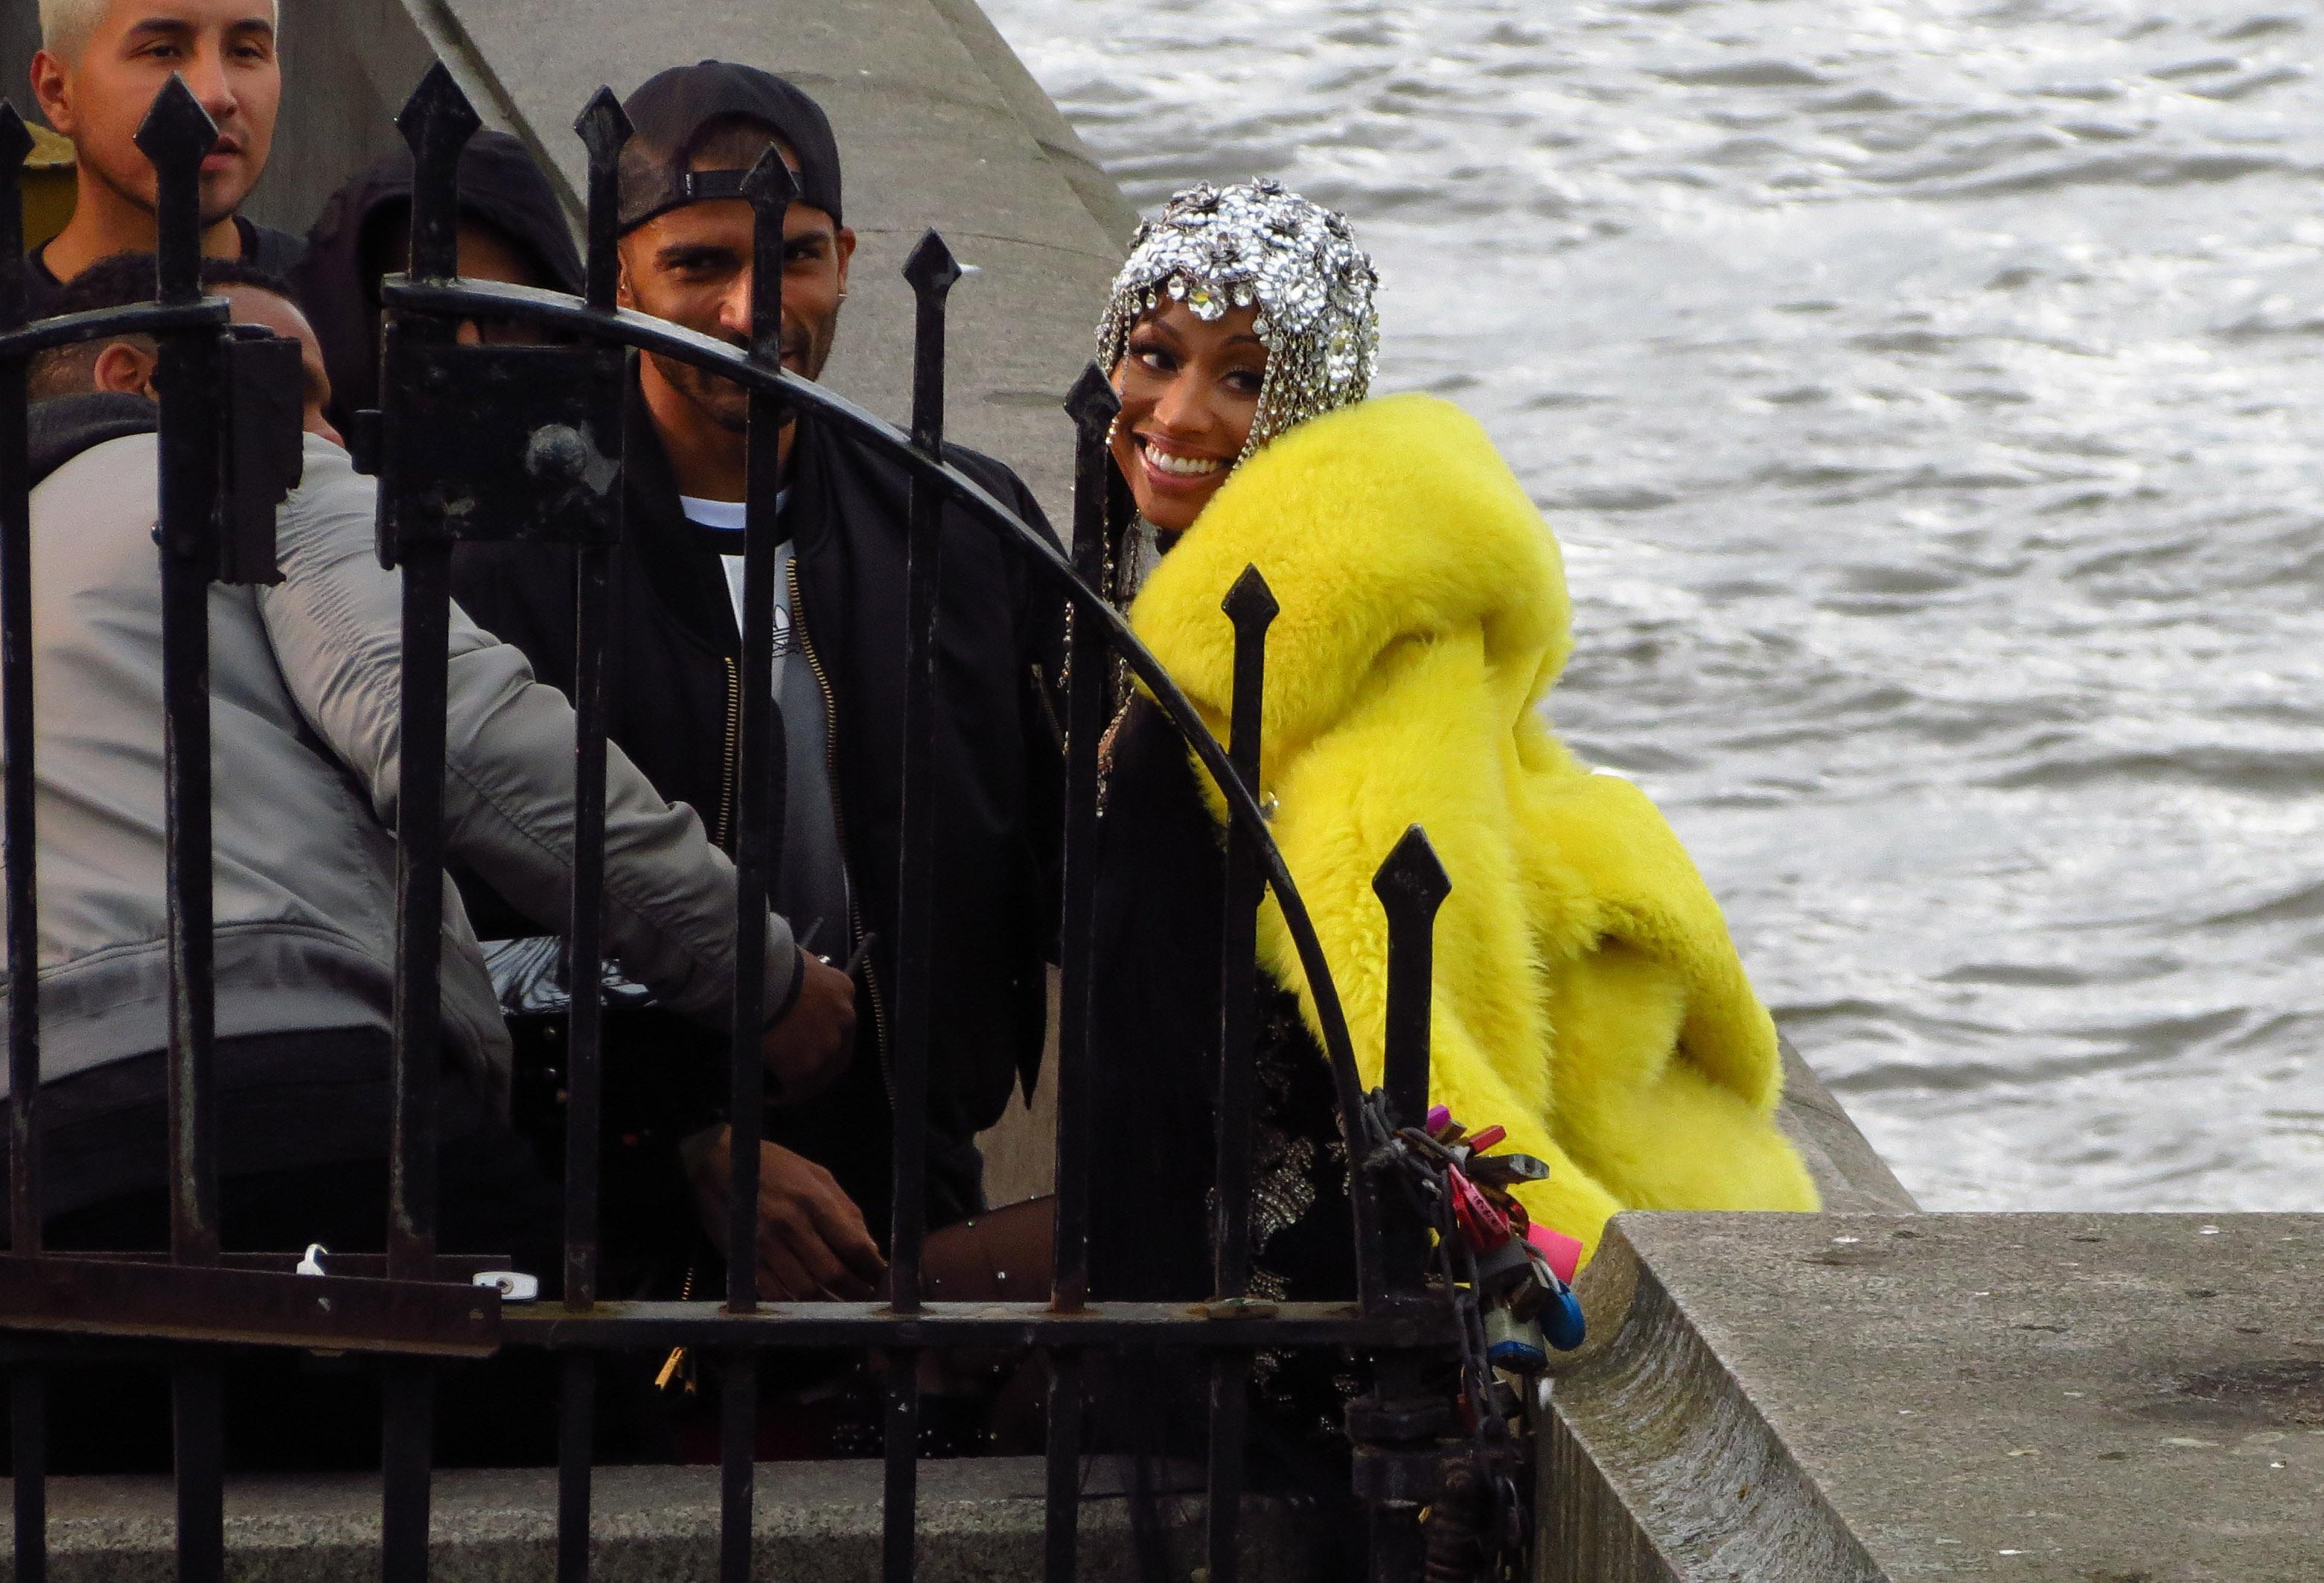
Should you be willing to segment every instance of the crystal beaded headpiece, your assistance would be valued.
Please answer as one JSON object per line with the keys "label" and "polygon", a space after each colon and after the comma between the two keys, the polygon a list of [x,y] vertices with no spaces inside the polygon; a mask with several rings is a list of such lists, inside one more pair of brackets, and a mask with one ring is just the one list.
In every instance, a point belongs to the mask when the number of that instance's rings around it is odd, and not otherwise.
{"label": "crystal beaded headpiece", "polygon": [[1254,331],[1270,353],[1250,434],[1238,462],[1298,422],[1363,399],[1377,365],[1379,337],[1374,295],[1378,277],[1369,256],[1356,245],[1345,218],[1291,192],[1269,178],[1219,188],[1204,182],[1173,196],[1157,218],[1140,224],[1097,333],[1097,365],[1111,375],[1123,355],[1130,331],[1141,316],[1173,301],[1183,301],[1198,319],[1213,322],[1235,308],[1257,308]]}

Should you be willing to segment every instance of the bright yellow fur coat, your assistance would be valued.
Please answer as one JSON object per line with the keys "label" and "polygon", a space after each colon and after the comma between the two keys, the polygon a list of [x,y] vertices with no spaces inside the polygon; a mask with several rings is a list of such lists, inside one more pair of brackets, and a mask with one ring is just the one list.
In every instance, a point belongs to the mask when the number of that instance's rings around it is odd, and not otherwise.
{"label": "bright yellow fur coat", "polygon": [[[1775,1027],[1747,981],[1717,904],[1669,827],[1637,787],[1580,765],[1550,730],[1538,708],[1570,653],[1570,608],[1557,542],[1479,425],[1449,403],[1408,394],[1369,402],[1300,425],[1244,462],[1152,575],[1131,611],[1134,625],[1224,740],[1231,691],[1232,630],[1220,602],[1246,565],[1257,564],[1282,607],[1268,638],[1262,787],[1277,800],[1272,828],[1330,961],[1367,1088],[1379,1081],[1385,1010],[1385,916],[1371,887],[1375,871],[1409,825],[1423,824],[1452,883],[1436,928],[1432,1095],[1471,1127],[1504,1125],[1510,1146],[1547,1161],[1551,1178],[1521,1192],[1532,1216],[1595,1247],[1609,1217],[1623,1208],[1814,1209],[1817,1191],[1772,1118],[1782,1084]],[[1260,917],[1260,959],[1316,1027],[1314,1000],[1273,899]]]}

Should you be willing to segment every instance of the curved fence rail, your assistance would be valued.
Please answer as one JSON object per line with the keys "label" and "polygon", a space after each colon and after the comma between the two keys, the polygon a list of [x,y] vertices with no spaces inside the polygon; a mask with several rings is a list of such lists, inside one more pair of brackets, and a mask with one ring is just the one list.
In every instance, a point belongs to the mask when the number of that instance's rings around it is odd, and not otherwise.
{"label": "curved fence rail", "polygon": [[[905,274],[918,301],[913,414],[900,430],[780,366],[783,221],[795,190],[771,153],[734,190],[753,207],[753,326],[747,350],[616,307],[616,164],[630,129],[601,89],[576,124],[590,157],[586,292],[581,298],[457,278],[457,175],[478,118],[442,67],[415,91],[399,122],[417,162],[409,273],[390,280],[380,402],[349,437],[379,481],[380,556],[401,571],[403,670],[390,1211],[385,1257],[321,1280],[288,1274],[288,1261],[220,1253],[213,1127],[208,591],[212,581],[273,579],[268,480],[234,477],[238,381],[259,376],[198,278],[198,170],[216,132],[181,82],[165,89],[140,133],[161,181],[161,245],[154,303],[28,325],[14,285],[0,283],[0,713],[5,713],[11,1249],[0,1259],[0,1327],[11,1331],[18,1578],[44,1577],[43,1361],[29,1333],[328,1347],[384,1355],[384,1576],[424,1578],[428,1566],[431,1358],[548,1347],[562,1356],[558,1575],[587,1577],[596,1357],[607,1350],[696,1346],[724,1358],[721,1578],[750,1578],[757,1357],[763,1349],[874,1347],[889,1356],[884,1577],[914,1575],[918,1358],[922,1349],[1009,1346],[1041,1353],[1048,1365],[1047,1578],[1074,1577],[1085,1356],[1123,1347],[1190,1348],[1211,1357],[1208,1558],[1212,1583],[1238,1574],[1243,1440],[1251,1357],[1261,1349],[1328,1346],[1371,1353],[1378,1384],[1351,1413],[1360,1487],[1374,1502],[1376,1577],[1418,1578],[1417,1507],[1437,1486],[1451,1402],[1430,1395],[1425,1360],[1456,1352],[1467,1338],[1445,1286],[1425,1287],[1422,1213],[1374,1167],[1396,1130],[1421,1124],[1428,1063],[1428,940],[1445,882],[1416,829],[1384,865],[1379,887],[1391,929],[1385,1091],[1367,1099],[1328,962],[1268,827],[1258,791],[1266,634],[1276,606],[1257,567],[1226,597],[1236,636],[1231,741],[1224,745],[1102,592],[1115,401],[1093,367],[1065,402],[1077,432],[1074,541],[1070,557],[948,460],[943,441],[946,296],[960,270],[930,232]],[[602,956],[608,558],[622,532],[622,408],[631,352],[673,359],[731,380],[750,394],[742,631],[772,632],[778,533],[776,435],[803,415],[901,465],[910,475],[901,842],[892,986],[895,1214],[890,1301],[764,1303],[753,1284],[767,903],[777,878],[785,788],[770,643],[743,645],[740,742],[736,981],[729,1081],[733,1173],[724,1301],[604,1302],[597,1289],[602,1001],[576,973],[567,1063],[566,1245],[560,1302],[537,1310],[467,1284],[474,1264],[436,1251],[436,1086],[439,1066],[449,563],[456,543],[520,538],[576,547],[575,960]],[[134,333],[161,347],[160,574],[165,592],[171,1221],[168,1262],[42,1254],[32,578],[24,376],[31,358],[53,347]],[[968,1306],[923,1301],[938,604],[947,505],[996,536],[1069,606],[1055,1283],[1048,1301]],[[1100,741],[1117,656],[1196,754],[1228,807],[1213,1301],[1196,1307],[1090,1302],[1093,1088],[1102,1032],[1091,1023]],[[1351,1164],[1360,1300],[1353,1305],[1253,1302],[1250,1284],[1255,922],[1272,891],[1312,987]],[[175,1353],[180,1577],[222,1575],[220,1366],[213,1348]],[[0,258],[14,258],[15,112],[0,105]],[[553,333],[552,345],[464,345],[464,320],[520,321]]]}

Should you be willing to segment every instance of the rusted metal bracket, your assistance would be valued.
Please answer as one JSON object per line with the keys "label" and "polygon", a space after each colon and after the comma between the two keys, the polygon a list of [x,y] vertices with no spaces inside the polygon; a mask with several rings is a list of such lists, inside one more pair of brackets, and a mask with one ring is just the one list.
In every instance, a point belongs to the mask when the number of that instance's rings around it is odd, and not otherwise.
{"label": "rusted metal bracket", "polygon": [[309,1276],[243,1269],[54,1255],[0,1255],[0,1329],[189,1343],[270,1346],[429,1356],[484,1357],[498,1351],[501,1337],[501,1298],[494,1289],[446,1282],[374,1280],[341,1275]]}

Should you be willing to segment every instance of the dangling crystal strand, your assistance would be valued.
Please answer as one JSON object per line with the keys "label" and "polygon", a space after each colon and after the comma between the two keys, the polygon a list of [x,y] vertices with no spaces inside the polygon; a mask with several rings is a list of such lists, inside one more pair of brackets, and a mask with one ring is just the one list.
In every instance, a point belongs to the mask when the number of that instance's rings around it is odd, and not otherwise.
{"label": "dangling crystal strand", "polygon": [[1174,197],[1156,219],[1141,223],[1130,255],[1115,280],[1114,301],[1098,335],[1101,366],[1109,369],[1119,360],[1140,302],[1151,312],[1167,298],[1185,301],[1206,322],[1214,321],[1231,307],[1258,309],[1254,328],[1270,352],[1248,453],[1299,421],[1363,398],[1377,364],[1378,322],[1372,299],[1378,277],[1370,259],[1355,245],[1344,218],[1288,191],[1270,178],[1219,188],[1203,183]]}

